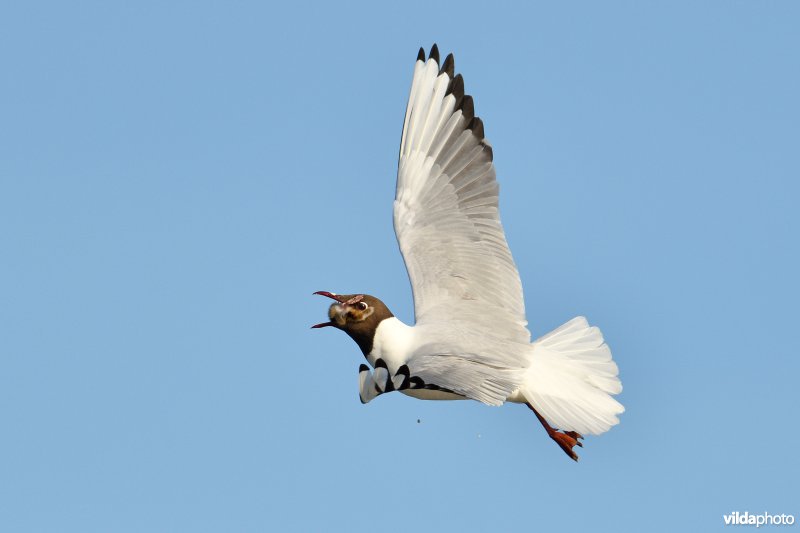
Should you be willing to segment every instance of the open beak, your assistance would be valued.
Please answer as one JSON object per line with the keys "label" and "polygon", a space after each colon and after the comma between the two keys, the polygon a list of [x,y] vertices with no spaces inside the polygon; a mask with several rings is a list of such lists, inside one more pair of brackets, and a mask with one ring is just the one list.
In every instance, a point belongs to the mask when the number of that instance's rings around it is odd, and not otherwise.
{"label": "open beak", "polygon": [[[312,293],[315,295],[321,295],[335,300],[340,303],[344,303],[344,299],[337,295],[333,293],[326,291],[319,291]],[[317,324],[310,327],[313,329],[334,326],[334,323],[329,321],[330,322],[325,322]]]}

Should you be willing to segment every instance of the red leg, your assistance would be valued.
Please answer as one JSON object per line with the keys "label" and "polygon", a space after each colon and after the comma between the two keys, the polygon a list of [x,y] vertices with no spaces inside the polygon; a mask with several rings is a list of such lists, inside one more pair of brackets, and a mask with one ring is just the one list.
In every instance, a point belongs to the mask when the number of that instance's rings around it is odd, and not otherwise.
{"label": "red leg", "polygon": [[534,413],[548,434],[561,448],[569,457],[576,461],[579,459],[577,455],[572,449],[576,445],[581,447],[584,445],[578,439],[584,438],[579,433],[572,431],[564,432],[553,428],[549,424],[536,410],[531,404],[526,402],[526,404]]}

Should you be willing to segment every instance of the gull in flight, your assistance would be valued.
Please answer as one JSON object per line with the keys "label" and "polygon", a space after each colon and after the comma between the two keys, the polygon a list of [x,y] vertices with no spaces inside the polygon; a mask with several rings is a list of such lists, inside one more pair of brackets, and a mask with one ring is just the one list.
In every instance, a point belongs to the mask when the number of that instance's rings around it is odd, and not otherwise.
{"label": "gull in flight", "polygon": [[369,364],[359,367],[359,391],[362,404],[392,390],[423,400],[473,399],[494,406],[509,402],[526,404],[550,436],[572,460],[579,460],[573,448],[580,445],[584,434],[602,434],[618,423],[623,406],[612,397],[622,391],[616,365],[599,329],[579,316],[532,342],[527,326],[521,282],[499,219],[498,190],[491,146],[484,136],[484,124],[475,114],[472,96],[466,95],[462,75],[455,73],[452,53],[442,63],[435,43],[427,59],[422,48],[417,57],[402,133],[394,207],[394,229],[412,285],[416,325],[411,326],[399,321],[379,298],[365,294],[338,294],[321,290],[315,293],[335,300],[328,310],[329,321],[312,326],[318,328],[329,326],[345,331],[357,344]]}

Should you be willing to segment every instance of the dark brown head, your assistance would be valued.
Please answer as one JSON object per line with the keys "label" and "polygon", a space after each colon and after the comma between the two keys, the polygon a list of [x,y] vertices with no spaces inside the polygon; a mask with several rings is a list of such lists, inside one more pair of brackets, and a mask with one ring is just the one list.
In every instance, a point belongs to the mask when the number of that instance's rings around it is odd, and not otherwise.
{"label": "dark brown head", "polygon": [[359,346],[365,355],[369,354],[372,350],[374,334],[381,321],[394,316],[381,300],[372,296],[363,294],[339,295],[325,291],[319,291],[314,293],[328,297],[338,302],[331,305],[328,311],[329,322],[317,324],[311,328],[318,328],[331,326],[346,332]]}

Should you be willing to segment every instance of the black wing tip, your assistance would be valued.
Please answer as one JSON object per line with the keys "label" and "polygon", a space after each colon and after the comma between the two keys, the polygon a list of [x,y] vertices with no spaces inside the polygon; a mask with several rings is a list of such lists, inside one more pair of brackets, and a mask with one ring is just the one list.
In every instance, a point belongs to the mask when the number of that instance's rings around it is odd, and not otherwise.
{"label": "black wing tip", "polygon": [[410,378],[409,383],[409,388],[413,389],[417,389],[425,387],[424,386],[424,381],[420,378],[418,376],[414,376]]}
{"label": "black wing tip", "polygon": [[467,129],[471,129],[478,139],[483,139],[483,122],[479,119],[475,120],[474,105],[474,101],[471,95],[465,94],[465,89],[463,77],[460,73],[455,75],[448,86],[447,94],[453,94],[456,101],[454,107],[455,112],[460,109],[467,125]]}
{"label": "black wing tip", "polygon": [[493,161],[493,149],[491,145],[489,145],[485,140],[480,144],[482,145],[487,156],[489,160],[489,161]]}
{"label": "black wing tip", "polygon": [[446,73],[451,80],[453,79],[454,75],[454,57],[452,53],[449,53],[442,64],[440,69],[439,74]]}
{"label": "black wing tip", "polygon": [[462,115],[463,115],[466,122],[470,123],[474,117],[474,103],[473,99],[471,95],[465,95],[462,101],[461,106]]}
{"label": "black wing tip", "polygon": [[448,94],[451,93],[457,97],[463,97],[465,87],[463,77],[461,73],[455,75],[451,81],[448,86]]}
{"label": "black wing tip", "polygon": [[[440,54],[438,46],[435,42],[431,48],[428,58],[434,60],[440,66],[439,75],[446,73],[450,79],[446,92],[447,95],[452,94],[455,99],[454,111],[460,110],[467,126],[481,143],[490,161],[493,160],[493,149],[485,140],[485,133],[483,121],[475,116],[474,101],[471,95],[465,94],[465,86],[462,74],[455,74],[454,54],[450,53],[446,56],[444,62],[440,62]],[[417,61],[426,61],[424,48],[420,48],[417,57]]]}
{"label": "black wing tip", "polygon": [[430,59],[434,59],[438,66],[439,63],[440,65],[440,56],[438,47],[436,43],[435,42],[431,48],[431,50],[429,56]]}
{"label": "black wing tip", "polygon": [[365,364],[362,363],[359,367],[359,373],[367,371],[369,371],[369,367]]}
{"label": "black wing tip", "polygon": [[478,116],[473,117],[468,126],[468,129],[472,130],[473,134],[479,140],[483,140],[485,136],[484,135],[484,126],[482,121]]}
{"label": "black wing tip", "polygon": [[454,110],[460,109],[464,96],[464,83],[462,75],[460,73],[454,76],[450,82],[447,89],[446,94],[453,94],[456,101],[455,103]]}

